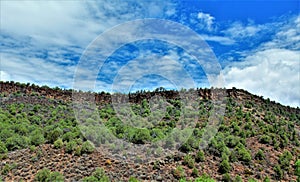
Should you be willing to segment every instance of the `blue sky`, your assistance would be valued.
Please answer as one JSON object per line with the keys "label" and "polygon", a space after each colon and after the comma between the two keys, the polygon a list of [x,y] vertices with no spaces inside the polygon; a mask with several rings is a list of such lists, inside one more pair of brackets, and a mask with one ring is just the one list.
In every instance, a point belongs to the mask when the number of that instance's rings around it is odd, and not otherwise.
{"label": "blue sky", "polygon": [[[124,44],[109,55],[101,68],[90,68],[91,64],[85,55],[90,46],[98,42],[96,38],[129,21],[152,18],[174,21],[189,28],[196,33],[203,39],[214,54],[220,66],[220,74],[224,81],[221,85],[227,88],[235,87],[245,89],[255,94],[262,95],[285,105],[300,106],[300,28],[299,1],[268,0],[264,1],[255,0],[251,1],[231,1],[227,0],[219,1],[215,0],[205,1],[138,1],[125,0],[113,1],[106,0],[96,1],[10,1],[2,0],[0,6],[0,55],[0,80],[11,80],[67,88],[73,88],[76,75],[85,74],[81,84],[96,90],[112,91],[117,88],[127,88],[131,91],[139,89],[153,89],[159,86],[180,89],[180,87],[205,87],[216,86],[208,79],[206,69],[199,65],[196,59],[180,46],[160,40],[141,40]],[[135,27],[126,27],[117,33],[121,39],[136,33]],[[87,66],[79,69],[78,65]],[[98,57],[90,58],[96,61]]]}

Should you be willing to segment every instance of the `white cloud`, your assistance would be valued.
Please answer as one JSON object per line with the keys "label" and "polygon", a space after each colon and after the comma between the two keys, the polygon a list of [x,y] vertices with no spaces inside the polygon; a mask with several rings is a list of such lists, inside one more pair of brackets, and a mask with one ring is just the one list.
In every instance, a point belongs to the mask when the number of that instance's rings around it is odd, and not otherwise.
{"label": "white cloud", "polygon": [[62,86],[70,88],[72,87],[73,74],[75,67],[71,66],[66,67],[55,63],[47,62],[46,60],[38,58],[25,58],[21,56],[2,53],[1,56],[1,75],[8,75],[11,80],[27,83],[29,81],[33,83],[51,86]]}
{"label": "white cloud", "polygon": [[280,48],[287,48],[295,50],[299,50],[300,48],[300,33],[299,29],[300,25],[300,15],[299,15],[289,19],[285,24],[281,25],[271,41],[266,42],[260,46],[264,49],[275,48],[273,47]]}
{"label": "white cloud", "polygon": [[160,18],[174,15],[176,12],[175,4],[170,2],[150,1],[141,1],[139,2],[131,0],[127,1],[117,0],[119,1],[101,0],[103,1],[1,1],[0,11],[1,31],[0,37],[1,59],[1,76],[9,74],[12,80],[24,82],[30,82],[53,85],[62,85],[70,87],[75,70],[75,65],[77,60],[84,48],[100,34],[106,30],[126,21],[144,18]]}
{"label": "white cloud", "polygon": [[[241,55],[243,58],[237,63],[229,63],[224,70],[224,76],[227,83],[227,87],[236,87],[245,89],[256,94],[271,98],[271,99],[286,105],[296,106],[300,106],[300,45],[300,33],[296,27],[300,27],[300,15],[287,17],[278,21],[272,22],[262,25],[251,25],[251,27],[257,27],[252,29],[252,34],[246,34],[250,29],[248,27],[231,29],[233,34],[240,29],[241,32],[240,37],[245,36],[244,38],[251,35],[253,40],[257,39],[256,47],[251,50],[244,50],[236,53]],[[260,36],[258,32],[269,32],[269,41],[263,42],[256,36]],[[228,34],[231,31],[226,30]]]}
{"label": "white cloud", "polygon": [[296,106],[300,106],[300,56],[300,51],[294,51],[283,49],[268,49],[270,50],[260,51],[256,52],[256,53],[245,58],[244,62],[237,63],[231,66],[224,69],[224,76],[227,83],[227,88],[233,87],[242,88],[259,95],[263,95],[265,98],[269,98],[276,101],[286,105]]}
{"label": "white cloud", "polygon": [[247,25],[244,25],[240,22],[235,22],[231,24],[229,28],[223,31],[222,32],[227,36],[236,39],[242,39],[246,37],[250,37],[254,36],[258,33],[264,29],[265,29],[265,26],[263,25],[258,25],[251,23]]}
{"label": "white cloud", "polygon": [[210,31],[213,30],[213,26],[215,18],[209,14],[207,13],[199,12],[197,16],[197,17],[200,22],[200,26],[203,25],[201,26],[208,28],[206,29]]}
{"label": "white cloud", "polygon": [[0,80],[3,81],[10,81],[11,79],[10,73],[9,75],[8,73],[4,71],[0,71]]}
{"label": "white cloud", "polygon": [[215,36],[202,34],[201,36],[204,40],[209,41],[217,42],[223,45],[231,45],[235,43],[236,42],[232,39],[228,37],[222,36]]}
{"label": "white cloud", "polygon": [[[28,36],[36,40],[41,44],[68,45],[75,45],[84,47],[101,33],[106,30],[118,24],[128,21],[140,18],[161,18],[165,16],[171,16],[176,12],[175,5],[169,2],[149,1],[143,1],[139,2],[128,0],[130,1],[124,1],[120,0],[116,1],[103,0],[101,1],[5,1],[1,2],[1,31],[11,34],[15,34],[24,36]],[[169,11],[165,11],[167,8]]]}

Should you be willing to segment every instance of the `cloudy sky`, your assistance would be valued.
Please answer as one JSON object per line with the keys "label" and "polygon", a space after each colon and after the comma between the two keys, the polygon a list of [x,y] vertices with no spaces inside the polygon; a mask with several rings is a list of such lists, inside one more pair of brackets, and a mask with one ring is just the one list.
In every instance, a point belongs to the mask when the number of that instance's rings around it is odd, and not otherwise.
{"label": "cloudy sky", "polygon": [[[245,89],[255,94],[260,95],[285,105],[300,106],[300,29],[299,0],[235,1],[224,0],[196,1],[176,1],[170,0],[160,1],[112,0],[88,1],[12,1],[0,0],[0,23],[0,79],[4,81],[10,80],[41,85],[58,86],[65,88],[84,88],[97,91],[133,91],[139,89],[153,89],[160,86],[179,89],[183,87],[203,87],[220,86],[229,88],[234,87]],[[156,20],[150,24],[148,20]],[[222,80],[217,81],[211,77]]]}

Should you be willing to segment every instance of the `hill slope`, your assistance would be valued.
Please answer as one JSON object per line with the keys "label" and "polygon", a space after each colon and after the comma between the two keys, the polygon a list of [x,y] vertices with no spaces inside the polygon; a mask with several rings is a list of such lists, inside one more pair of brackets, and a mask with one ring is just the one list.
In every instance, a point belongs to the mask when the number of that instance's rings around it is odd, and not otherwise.
{"label": "hill slope", "polygon": [[[130,115],[135,115],[137,119],[132,120],[136,125],[134,127],[125,123],[119,118],[112,104],[114,95],[106,93],[93,93],[73,92],[73,99],[75,94],[79,95],[84,99],[92,96],[96,105],[96,110],[85,115],[84,122],[89,126],[83,129],[77,121],[72,98],[72,90],[52,89],[46,86],[40,87],[35,85],[10,82],[0,82],[0,124],[0,171],[2,180],[7,181],[29,180],[40,179],[45,176],[52,180],[56,179],[93,181],[97,180],[95,172],[113,181],[127,180],[135,178],[140,180],[173,181],[181,179],[192,180],[205,176],[209,176],[216,181],[229,181],[270,180],[296,181],[300,174],[300,151],[299,147],[300,127],[300,109],[288,107],[235,88],[226,90],[220,89],[224,94],[226,110],[217,128],[217,133],[206,148],[199,147],[214,106],[213,101],[218,97],[212,89],[199,89],[179,92],[175,91],[167,91],[161,88],[151,92],[142,91],[128,95],[119,94],[119,99],[127,98],[131,105],[130,111],[124,111]],[[174,141],[170,141],[176,150],[175,153],[166,156],[158,155],[147,161],[142,161],[143,157],[133,152],[125,153],[112,153],[108,150],[102,149],[97,150],[87,139],[92,141],[99,131],[94,127],[96,122],[102,122],[112,135],[120,139],[139,145],[147,145],[165,137],[177,127],[183,127],[181,116],[185,114],[196,115],[195,125],[192,134],[177,150]],[[160,120],[151,126],[142,128],[139,127],[154,112],[150,106],[153,97],[164,98],[167,104],[166,111],[158,113]],[[189,110],[185,108],[181,93],[186,93],[196,101],[196,110]],[[53,172],[46,171],[45,167]]]}

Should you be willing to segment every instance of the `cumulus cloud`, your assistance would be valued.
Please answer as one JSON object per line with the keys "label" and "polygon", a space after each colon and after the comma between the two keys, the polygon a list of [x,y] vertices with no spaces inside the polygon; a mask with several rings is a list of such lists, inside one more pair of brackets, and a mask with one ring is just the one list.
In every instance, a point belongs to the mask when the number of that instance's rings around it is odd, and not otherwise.
{"label": "cumulus cloud", "polygon": [[300,51],[294,51],[283,49],[270,49],[268,50],[260,51],[256,53],[245,58],[244,62],[237,63],[231,66],[224,69],[224,76],[227,83],[228,88],[232,87],[236,87],[245,89],[255,94],[262,95],[266,98],[271,98],[271,99],[286,105],[296,106],[300,106],[300,79],[299,74],[300,70],[299,59]]}
{"label": "cumulus cloud", "polygon": [[[235,62],[229,61],[227,66],[223,69],[227,87],[235,87],[242,88],[259,95],[262,95],[276,101],[286,105],[296,106],[300,106],[300,45],[300,33],[297,29],[300,25],[300,17],[298,14],[297,16],[287,17],[278,21],[272,22],[262,25],[252,25],[253,29],[252,34],[243,34],[250,30],[244,27],[244,32],[239,36],[247,36],[252,35],[252,40],[256,39],[260,42],[251,50],[236,51],[235,53],[240,55],[239,62]],[[260,33],[254,33],[258,31],[262,33],[266,31],[270,33],[268,41],[263,41],[258,38]],[[226,30],[227,33],[231,31]]]}
{"label": "cumulus cloud", "polygon": [[200,26],[204,27],[208,30],[210,31],[213,30],[213,26],[215,18],[209,14],[207,13],[199,12],[197,16],[197,17],[200,22]]}

